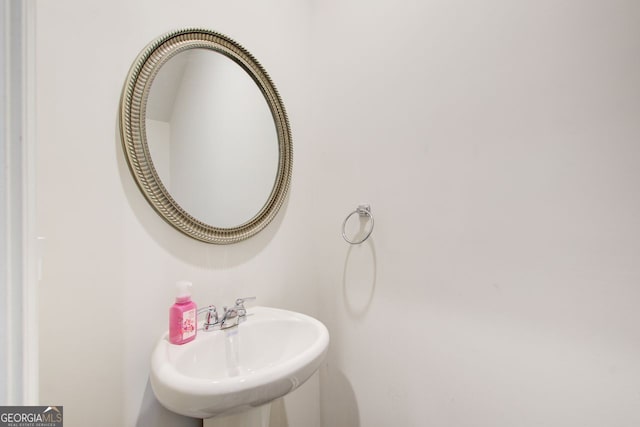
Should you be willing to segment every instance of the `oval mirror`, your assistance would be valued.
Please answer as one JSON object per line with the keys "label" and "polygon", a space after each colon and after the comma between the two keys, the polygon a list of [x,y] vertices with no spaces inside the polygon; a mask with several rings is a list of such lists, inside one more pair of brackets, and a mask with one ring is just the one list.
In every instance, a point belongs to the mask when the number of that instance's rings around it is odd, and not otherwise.
{"label": "oval mirror", "polygon": [[266,72],[254,57],[236,42],[218,33],[199,29],[184,29],[167,34],[155,40],[141,52],[131,68],[123,90],[120,108],[120,127],[123,146],[132,175],[145,197],[156,211],[175,228],[192,237],[205,242],[221,244],[233,243],[248,238],[261,230],[273,219],[283,202],[289,187],[292,163],[291,136],[285,109],[276,89]]}

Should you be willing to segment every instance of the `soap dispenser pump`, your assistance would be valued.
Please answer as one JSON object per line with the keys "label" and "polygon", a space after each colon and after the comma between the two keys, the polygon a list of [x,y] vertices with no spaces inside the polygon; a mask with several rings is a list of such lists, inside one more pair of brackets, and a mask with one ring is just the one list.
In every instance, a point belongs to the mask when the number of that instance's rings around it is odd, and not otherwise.
{"label": "soap dispenser pump", "polygon": [[177,289],[178,290],[175,302],[170,309],[169,322],[169,341],[173,344],[182,345],[195,339],[197,330],[197,309],[196,305],[191,299],[190,289],[193,283],[186,281],[181,281],[176,283]]}

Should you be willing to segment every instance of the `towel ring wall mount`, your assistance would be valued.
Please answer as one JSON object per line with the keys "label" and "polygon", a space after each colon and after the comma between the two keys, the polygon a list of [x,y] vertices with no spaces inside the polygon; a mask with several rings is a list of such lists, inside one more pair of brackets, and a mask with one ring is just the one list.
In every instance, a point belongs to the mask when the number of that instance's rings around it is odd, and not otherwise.
{"label": "towel ring wall mount", "polygon": [[[374,219],[371,212],[371,208],[369,204],[361,204],[352,212],[347,216],[343,222],[342,227],[342,236],[345,241],[350,244],[354,245],[361,244],[369,238],[372,233],[374,226]],[[346,232],[346,225],[349,219],[357,213],[360,218],[364,217],[368,217],[370,219],[371,225],[369,230],[361,240],[351,240],[347,237]]]}

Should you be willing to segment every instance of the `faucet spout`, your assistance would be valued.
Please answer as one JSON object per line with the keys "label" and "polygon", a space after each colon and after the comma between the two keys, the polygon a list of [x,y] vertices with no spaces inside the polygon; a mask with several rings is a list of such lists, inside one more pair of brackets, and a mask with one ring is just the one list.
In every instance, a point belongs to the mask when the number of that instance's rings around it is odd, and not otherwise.
{"label": "faucet spout", "polygon": [[[224,329],[239,325],[241,323],[246,320],[247,312],[244,306],[244,302],[248,300],[253,300],[257,297],[246,297],[244,298],[238,298],[235,302],[235,304],[233,308],[224,307],[224,314],[220,323],[221,329]],[[231,319],[235,319],[235,322],[227,322]]]}

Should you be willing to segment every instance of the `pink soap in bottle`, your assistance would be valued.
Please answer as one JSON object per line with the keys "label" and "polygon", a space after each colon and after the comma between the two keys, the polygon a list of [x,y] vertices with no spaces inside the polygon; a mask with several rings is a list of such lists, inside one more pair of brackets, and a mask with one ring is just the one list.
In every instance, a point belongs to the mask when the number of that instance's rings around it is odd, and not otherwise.
{"label": "pink soap in bottle", "polygon": [[191,299],[190,288],[192,284],[186,281],[181,281],[176,284],[178,291],[175,304],[170,308],[169,319],[169,341],[173,344],[181,345],[194,340],[196,336],[197,326],[197,318],[196,314],[197,310],[196,304]]}

